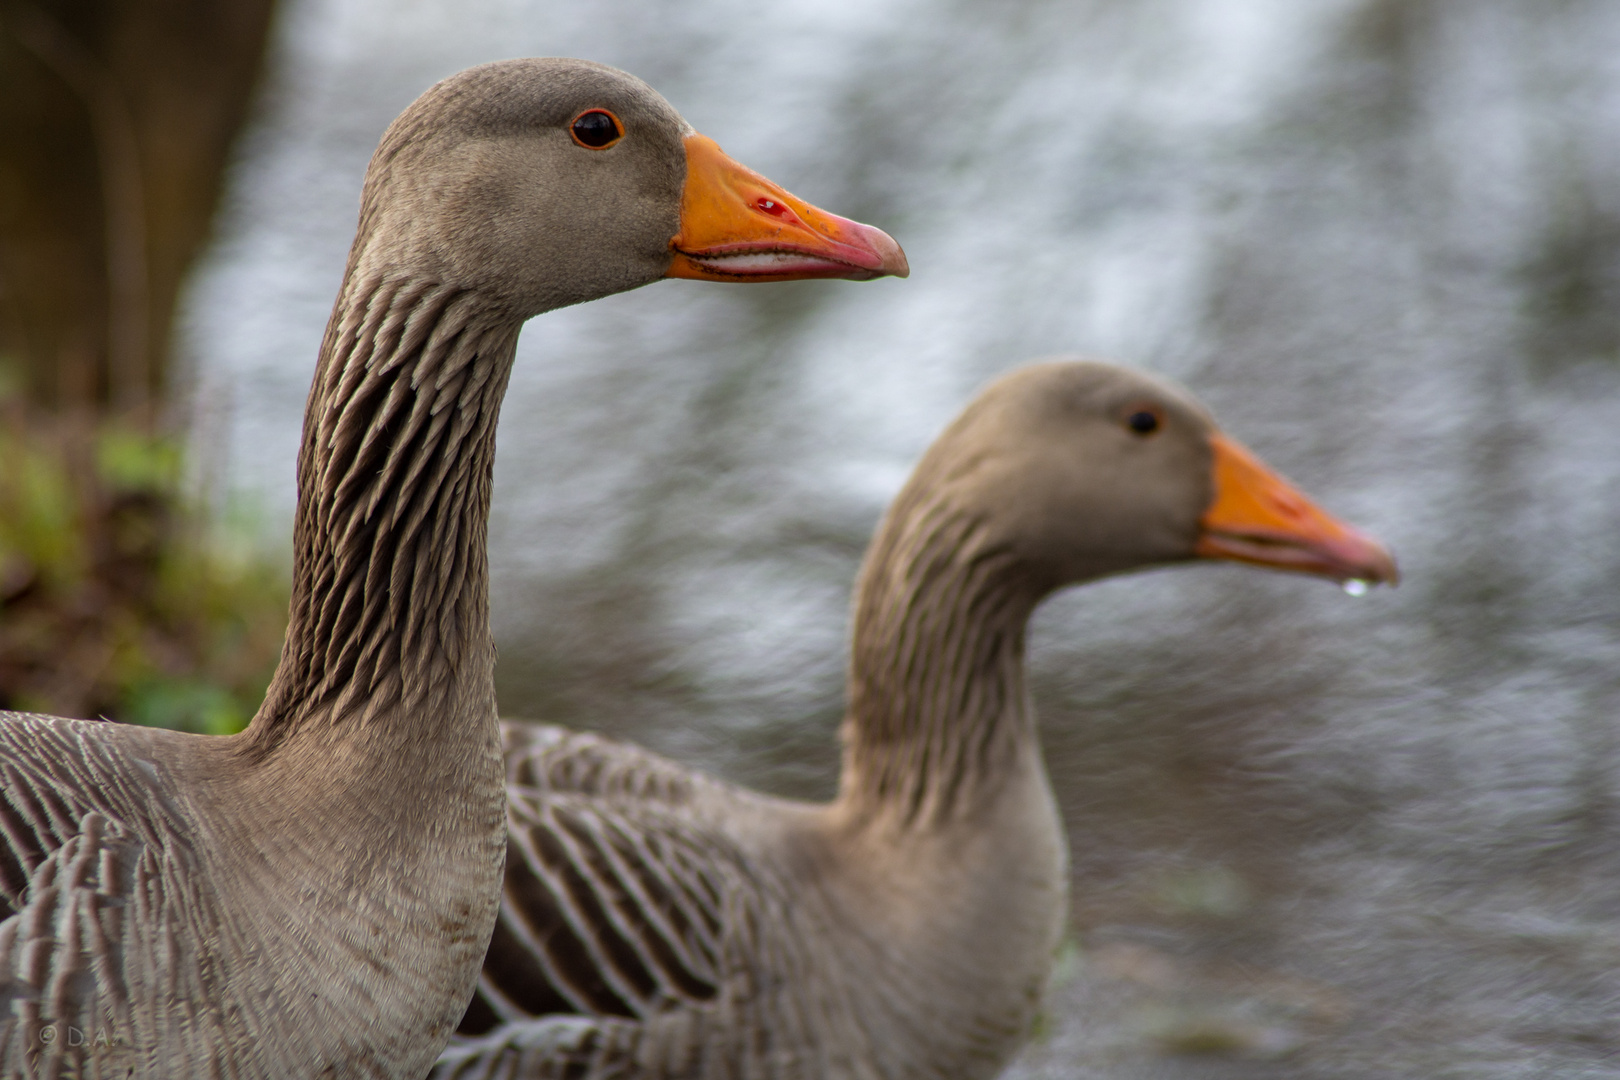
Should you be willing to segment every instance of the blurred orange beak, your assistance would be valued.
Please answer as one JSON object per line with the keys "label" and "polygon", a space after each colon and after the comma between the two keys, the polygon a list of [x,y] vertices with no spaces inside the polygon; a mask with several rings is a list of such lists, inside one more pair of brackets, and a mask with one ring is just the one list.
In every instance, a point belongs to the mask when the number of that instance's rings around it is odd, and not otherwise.
{"label": "blurred orange beak", "polygon": [[1214,499],[1201,520],[1202,532],[1194,551],[1201,557],[1230,559],[1269,567],[1320,575],[1342,582],[1354,580],[1395,585],[1399,575],[1394,559],[1383,545],[1327,514],[1238,443],[1218,433],[1209,438],[1213,456]]}
{"label": "blurred orange beak", "polygon": [[818,278],[866,280],[887,275],[907,277],[910,269],[899,245],[881,230],[833,215],[792,196],[774,183],[727,157],[713,140],[695,133],[686,137],[687,172],[681,205],[679,231],[670,244],[675,256],[666,276],[714,281],[763,282]]}

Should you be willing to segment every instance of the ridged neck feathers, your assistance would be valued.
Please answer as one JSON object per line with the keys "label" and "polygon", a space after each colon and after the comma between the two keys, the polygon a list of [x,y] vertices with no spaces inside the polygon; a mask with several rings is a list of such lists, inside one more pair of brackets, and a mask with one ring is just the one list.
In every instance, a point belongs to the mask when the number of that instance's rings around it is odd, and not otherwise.
{"label": "ridged neck feathers", "polygon": [[973,801],[1035,736],[1024,684],[1024,639],[1028,618],[1042,593],[1009,546],[993,542],[982,518],[954,505],[947,490],[914,480],[896,501],[872,545],[857,588],[841,804],[861,816],[886,816],[908,827],[943,821]]}
{"label": "ridged neck feathers", "polygon": [[486,533],[492,481],[495,430],[521,323],[492,309],[477,293],[430,279],[403,275],[347,281],[327,330],[308,405],[300,454],[292,603],[281,663],[244,743],[251,756],[263,756],[311,725],[364,724],[399,711],[428,723],[454,723],[432,704],[449,705],[457,676],[486,677],[489,645]]}

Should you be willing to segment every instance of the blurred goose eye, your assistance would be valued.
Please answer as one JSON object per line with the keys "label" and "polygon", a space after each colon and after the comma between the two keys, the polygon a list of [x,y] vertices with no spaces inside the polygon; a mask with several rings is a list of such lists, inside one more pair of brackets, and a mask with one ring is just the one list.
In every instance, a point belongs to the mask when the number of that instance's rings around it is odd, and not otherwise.
{"label": "blurred goose eye", "polygon": [[603,109],[591,109],[580,114],[572,121],[570,130],[574,141],[581,146],[591,149],[604,149],[616,143],[623,135],[623,126],[615,115]]}
{"label": "blurred goose eye", "polygon": [[1153,433],[1158,430],[1161,425],[1161,420],[1158,414],[1151,410],[1141,409],[1131,413],[1126,419],[1125,424],[1133,432],[1138,435],[1145,436]]}

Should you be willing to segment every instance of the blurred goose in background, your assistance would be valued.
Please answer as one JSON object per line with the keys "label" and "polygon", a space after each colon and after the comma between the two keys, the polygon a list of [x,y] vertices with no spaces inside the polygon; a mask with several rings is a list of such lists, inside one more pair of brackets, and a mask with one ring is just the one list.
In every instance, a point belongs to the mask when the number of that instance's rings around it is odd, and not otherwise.
{"label": "blurred goose in background", "polygon": [[1196,558],[1231,559],[1345,581],[1395,582],[1396,566],[1382,546],[1329,517],[1214,426],[1207,412],[1183,391],[1138,372],[1094,362],[1057,362],[1022,369],[992,385],[933,443],[877,531],[857,584],[841,792],[827,806],[782,800],[739,789],[624,743],[550,726],[504,723],[511,842],[500,918],[472,1006],[434,1075],[440,1080],[644,1078],[986,1077],[1001,1069],[1029,1031],[1067,912],[1067,852],[1024,684],[1024,634],[1041,598],[1069,584]]}
{"label": "blurred goose in background", "polygon": [[367,172],[358,230],[309,393],[300,461],[290,624],[280,664],[253,724],[237,737],[213,737],[33,715],[0,716],[0,1060],[3,1076],[421,1077],[465,1010],[495,919],[505,847],[503,772],[493,690],[485,542],[497,416],[522,322],[538,313],[676,276],[727,281],[905,276],[904,254],[884,233],[822,212],[729,160],[639,79],[591,62],[531,58],[472,68],[429,89],[386,132]]}

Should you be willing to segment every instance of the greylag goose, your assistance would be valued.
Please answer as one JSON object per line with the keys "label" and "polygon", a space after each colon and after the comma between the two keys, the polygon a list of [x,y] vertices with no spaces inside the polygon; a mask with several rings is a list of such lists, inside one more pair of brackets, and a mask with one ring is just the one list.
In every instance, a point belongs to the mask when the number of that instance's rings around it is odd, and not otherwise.
{"label": "greylag goose", "polygon": [[437,1080],[987,1077],[1004,1065],[1029,1029],[1066,915],[1067,850],[1024,685],[1025,627],[1036,604],[1059,587],[1157,565],[1214,557],[1362,582],[1394,582],[1395,564],[1382,546],[1329,517],[1215,427],[1207,412],[1183,391],[1140,373],[1094,362],[1059,362],[1025,368],[993,384],[933,443],[879,528],[858,579],[840,794],[826,806],[786,801],[730,786],[625,743],[551,726],[504,723],[510,845],[501,914],[473,1003],[434,1074]]}
{"label": "greylag goose", "polygon": [[496,422],[521,323],[537,313],[675,276],[727,281],[906,274],[904,255],[884,233],[819,211],[728,159],[644,83],[617,70],[583,61],[531,58],[471,68],[431,88],[388,128],[366,174],[359,225],[308,398],[300,461],[290,624],[278,671],[250,728],[235,737],[212,737],[35,715],[5,714],[0,725],[0,1076],[422,1077],[465,1011],[493,926],[506,847],[503,778],[488,626],[486,534]]}

